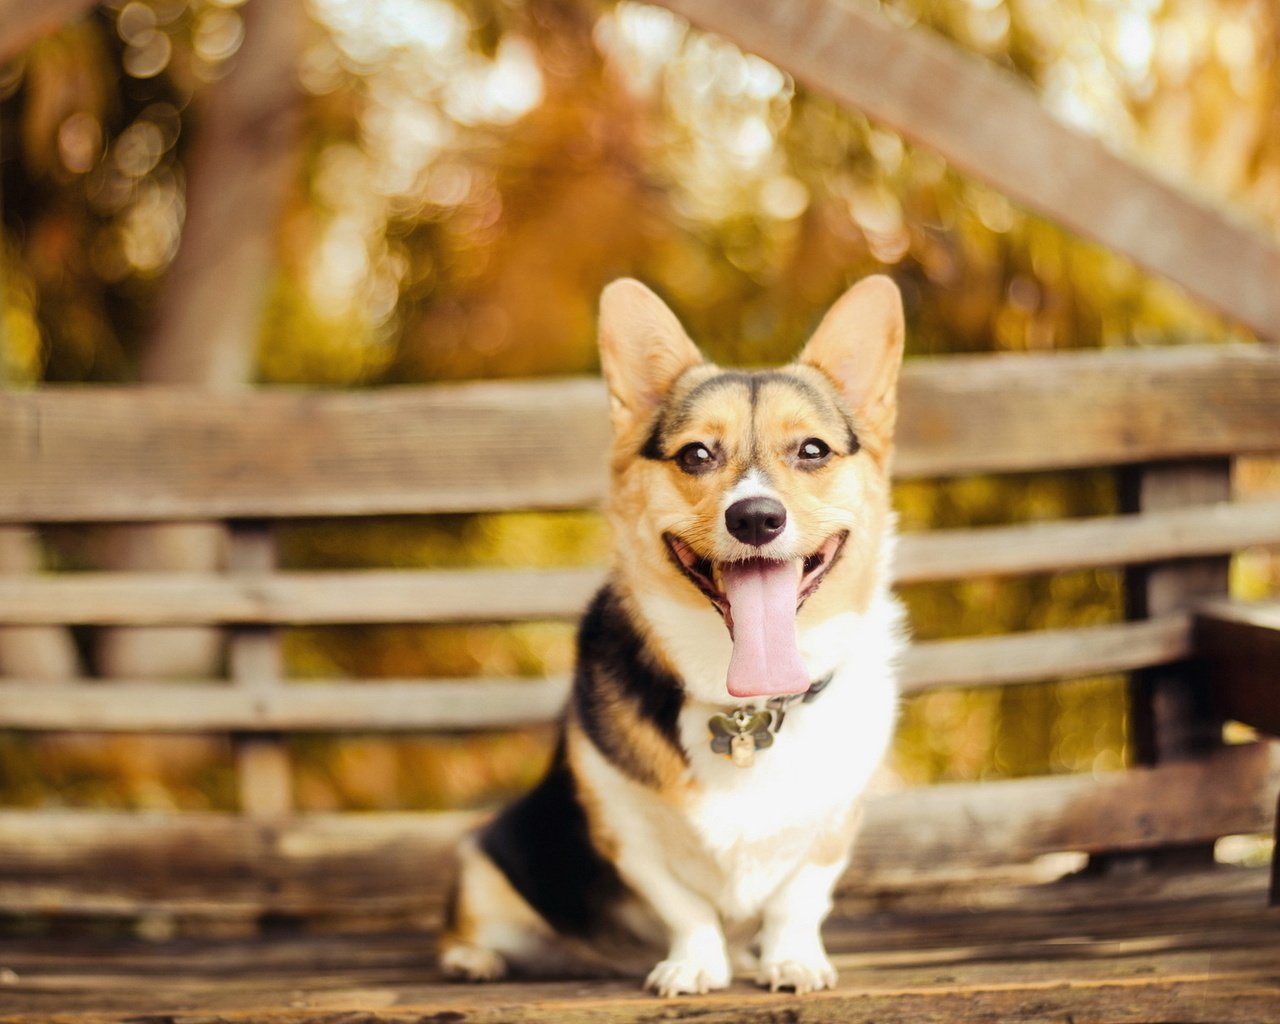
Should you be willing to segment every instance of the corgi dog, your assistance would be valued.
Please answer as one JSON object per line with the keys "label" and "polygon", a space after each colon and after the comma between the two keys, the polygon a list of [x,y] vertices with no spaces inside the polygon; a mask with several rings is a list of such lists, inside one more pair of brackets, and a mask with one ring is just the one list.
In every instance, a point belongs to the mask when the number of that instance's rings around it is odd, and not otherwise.
{"label": "corgi dog", "polygon": [[901,297],[888,277],[870,277],[855,285],[831,308],[796,361],[776,371],[725,371],[706,361],[662,299],[635,280],[616,280],[601,295],[599,343],[613,426],[608,516],[615,544],[611,572],[580,623],[575,678],[551,766],[540,784],[464,840],[440,949],[440,966],[449,977],[479,981],[519,974],[647,973],[646,988],[666,997],[726,988],[738,968],[773,990],[814,991],[836,984],[820,932],[859,825],[861,796],[889,745],[896,712],[895,662],[903,646],[902,610],[888,587],[893,534],[889,471],[904,331]]}

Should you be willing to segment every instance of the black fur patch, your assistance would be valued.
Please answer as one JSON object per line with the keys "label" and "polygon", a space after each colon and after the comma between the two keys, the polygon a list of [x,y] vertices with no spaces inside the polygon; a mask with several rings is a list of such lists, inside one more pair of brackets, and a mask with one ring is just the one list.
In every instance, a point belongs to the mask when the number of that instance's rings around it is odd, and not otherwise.
{"label": "black fur patch", "polygon": [[654,665],[640,637],[616,594],[607,586],[598,593],[583,618],[578,639],[578,657],[572,700],[577,719],[592,742],[615,767],[635,780],[652,787],[659,782],[650,764],[639,756],[626,737],[624,721],[637,719],[651,724],[686,764],[688,759],[678,740],[678,717],[684,701],[683,685],[673,676]]}
{"label": "black fur patch", "polygon": [[614,866],[603,858],[591,843],[585,812],[578,799],[576,784],[567,763],[562,739],[546,776],[534,789],[502,811],[479,835],[480,847],[529,905],[559,933],[588,939],[610,921],[610,910],[627,891]]}

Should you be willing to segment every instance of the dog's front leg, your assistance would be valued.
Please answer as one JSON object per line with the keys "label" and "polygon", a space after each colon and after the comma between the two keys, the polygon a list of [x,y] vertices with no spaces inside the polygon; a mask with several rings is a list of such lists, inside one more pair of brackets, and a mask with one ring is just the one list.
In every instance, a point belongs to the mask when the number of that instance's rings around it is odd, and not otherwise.
{"label": "dog's front leg", "polygon": [[621,857],[616,867],[629,885],[648,902],[667,930],[669,941],[668,955],[653,968],[644,986],[664,998],[683,994],[704,994],[710,990],[728,988],[732,975],[725,939],[717,912],[711,903],[685,886],[667,870],[660,857],[637,857]]}
{"label": "dog's front leg", "polygon": [[832,892],[846,864],[843,857],[834,863],[824,864],[804,863],[771,897],[764,910],[760,939],[761,953],[757,982],[773,990],[792,989],[798,994],[833,987],[838,977],[827,956],[820,932],[821,926],[832,906]]}

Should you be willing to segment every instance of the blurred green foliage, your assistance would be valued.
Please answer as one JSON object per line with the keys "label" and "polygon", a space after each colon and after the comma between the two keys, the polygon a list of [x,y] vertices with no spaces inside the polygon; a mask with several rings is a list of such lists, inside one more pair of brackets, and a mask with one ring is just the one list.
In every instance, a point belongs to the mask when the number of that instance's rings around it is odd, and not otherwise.
{"label": "blurred green foliage", "polygon": [[[310,0],[310,28],[298,61],[305,110],[299,175],[280,228],[277,265],[256,346],[259,382],[343,387],[595,371],[594,306],[601,285],[624,273],[644,278],[666,296],[713,359],[750,365],[786,360],[839,291],[862,274],[887,268],[904,289],[910,320],[908,355],[1198,342],[1238,338],[1237,330],[1113,254],[1069,236],[893,133],[800,88],[778,69],[651,6],[565,0]],[[11,382],[132,380],[153,308],[182,235],[186,178],[201,96],[232,67],[243,35],[240,0],[113,0],[0,71],[0,169],[3,198],[1,379]],[[1279,15],[1263,0],[895,0],[892,16],[941,33],[1023,78],[1051,110],[1185,187],[1211,195],[1272,232],[1280,229]],[[1110,678],[917,698],[906,703],[895,767],[910,780],[1118,768],[1125,756],[1124,680]],[[307,737],[294,740],[300,805],[313,808],[473,805],[529,783],[549,751],[547,729],[517,735],[401,741]],[[598,564],[608,555],[600,517],[588,512],[297,524],[283,532],[287,567]],[[5,799],[22,803],[226,806],[233,797],[227,744],[147,738],[32,740],[0,736]],[[290,670],[313,686],[332,676],[537,674],[568,669],[572,627],[552,623],[502,627],[296,631],[286,638]],[[915,635],[930,638],[1118,620],[1123,613],[1120,575],[1103,571],[907,588]],[[904,530],[1104,514],[1117,509],[1113,477],[1096,472],[904,483],[895,495]],[[1277,587],[1275,555],[1256,551],[1236,559],[1234,585],[1252,594]],[[1255,461],[1240,473],[1248,487],[1277,487],[1275,465]],[[50,559],[77,564],[84,546],[54,537]]]}

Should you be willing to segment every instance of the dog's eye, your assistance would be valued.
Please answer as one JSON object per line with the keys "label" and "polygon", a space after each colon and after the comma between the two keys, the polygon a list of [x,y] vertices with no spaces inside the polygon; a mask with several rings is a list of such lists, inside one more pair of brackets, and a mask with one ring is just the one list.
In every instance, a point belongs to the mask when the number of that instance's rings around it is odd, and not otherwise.
{"label": "dog's eye", "polygon": [[690,474],[698,474],[714,468],[717,463],[715,455],[704,443],[694,442],[683,446],[675,456],[675,460],[681,469]]}
{"label": "dog's eye", "polygon": [[797,455],[800,460],[807,461],[823,461],[832,453],[830,447],[824,442],[817,438],[809,438],[801,443]]}

